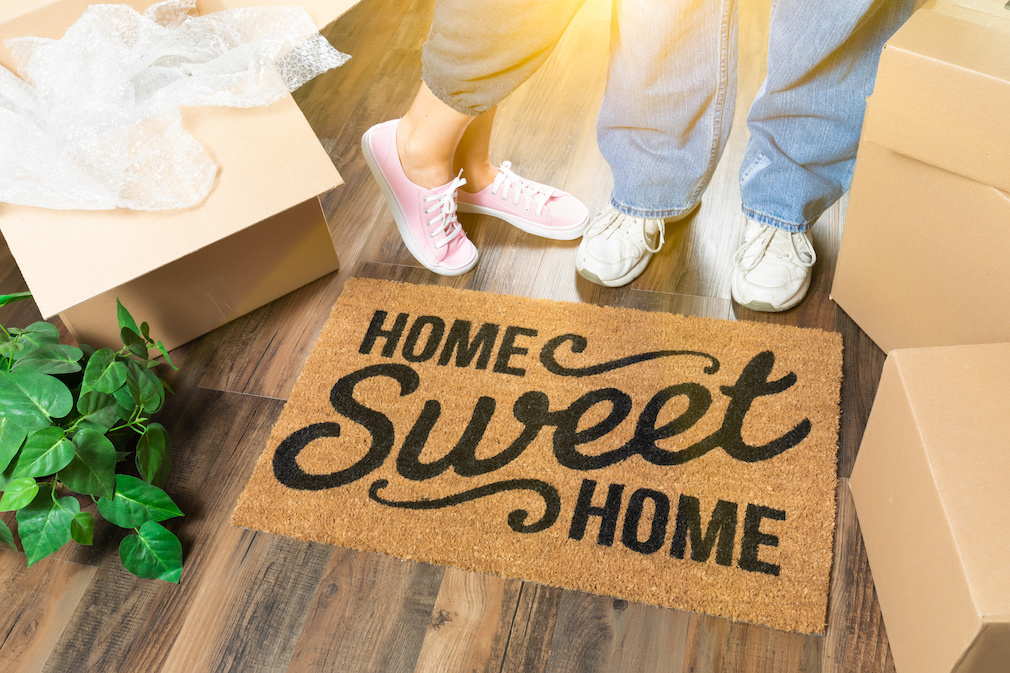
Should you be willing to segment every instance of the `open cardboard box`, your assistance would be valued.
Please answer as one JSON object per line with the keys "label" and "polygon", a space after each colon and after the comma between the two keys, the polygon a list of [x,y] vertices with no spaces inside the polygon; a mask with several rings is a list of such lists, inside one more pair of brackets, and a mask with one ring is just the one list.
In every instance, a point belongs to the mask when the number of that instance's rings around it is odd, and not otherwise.
{"label": "open cardboard box", "polygon": [[[219,168],[214,188],[203,204],[191,209],[158,212],[116,211],[64,211],[0,204],[0,229],[43,316],[59,315],[77,340],[98,347],[119,344],[116,310],[117,296],[138,320],[150,323],[152,335],[170,348],[180,345],[338,268],[338,261],[317,196],[341,184],[341,178],[293,99],[289,95],[271,106],[248,109],[205,107],[183,109],[184,127],[202,144]],[[0,39],[25,35],[59,38],[91,2],[72,0],[26,3],[19,0],[0,0]],[[322,27],[354,5],[356,0],[201,0],[197,6],[202,13],[239,6],[263,4],[302,5]],[[151,0],[131,0],[127,3],[141,11],[155,2]],[[11,67],[9,54],[0,46],[0,64]]]}
{"label": "open cardboard box", "polygon": [[1010,9],[1004,9],[1005,0],[958,0],[930,4],[915,13],[884,47],[873,95],[869,99],[831,296],[882,349],[978,343],[1010,342],[1010,87]]}
{"label": "open cardboard box", "polygon": [[1010,413],[1010,344],[892,350],[888,357],[850,481],[872,574],[897,673],[1000,673],[1010,670]]}

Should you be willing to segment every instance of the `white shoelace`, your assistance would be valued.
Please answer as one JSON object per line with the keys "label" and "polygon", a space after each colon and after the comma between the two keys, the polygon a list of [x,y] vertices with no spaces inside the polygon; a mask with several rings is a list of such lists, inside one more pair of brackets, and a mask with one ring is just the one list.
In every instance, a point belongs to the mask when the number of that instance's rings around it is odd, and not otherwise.
{"label": "white shoelace", "polygon": [[462,169],[459,173],[442,193],[428,196],[423,199],[424,203],[434,202],[435,205],[424,210],[425,215],[439,212],[437,216],[426,222],[426,226],[435,228],[429,235],[432,239],[442,234],[444,238],[434,243],[434,248],[441,248],[447,246],[456,236],[466,236],[456,217],[457,201],[457,189],[466,183],[466,179],[462,178]]}
{"label": "white shoelace", "polygon": [[790,262],[800,267],[809,268],[813,266],[816,260],[816,254],[806,235],[802,233],[794,233],[778,229],[769,225],[763,225],[762,229],[757,236],[743,244],[734,255],[734,264],[740,271],[745,273],[754,269],[769,253],[777,259]]}
{"label": "white shoelace", "polygon": [[519,205],[521,196],[526,198],[526,210],[529,211],[533,204],[536,204],[536,215],[541,215],[546,202],[557,193],[554,188],[522,178],[512,171],[510,161],[504,161],[499,167],[499,172],[492,184],[491,193],[496,196],[502,190],[501,198],[506,201],[509,197],[510,190],[514,190],[514,196],[513,205]]}
{"label": "white shoelace", "polygon": [[603,230],[589,234],[593,237],[600,237],[608,240],[615,236],[625,240],[638,248],[643,248],[651,253],[658,253],[665,243],[665,220],[657,219],[658,224],[659,242],[655,248],[649,246],[646,229],[648,220],[622,213],[613,208],[612,217]]}

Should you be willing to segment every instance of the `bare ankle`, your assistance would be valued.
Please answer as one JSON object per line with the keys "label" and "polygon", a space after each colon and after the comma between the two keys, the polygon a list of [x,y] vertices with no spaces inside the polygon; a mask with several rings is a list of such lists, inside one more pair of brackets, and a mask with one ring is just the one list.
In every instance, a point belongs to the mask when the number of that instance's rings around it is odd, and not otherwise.
{"label": "bare ankle", "polygon": [[455,165],[455,170],[463,169],[463,175],[467,180],[467,184],[461,188],[468,192],[475,193],[481,191],[489,185],[493,183],[499,172],[488,160],[472,164]]}
{"label": "bare ankle", "polygon": [[424,147],[423,139],[418,138],[409,124],[402,119],[396,132],[396,146],[401,165],[407,178],[413,183],[431,190],[452,181],[451,165],[447,162],[431,161],[432,153],[429,149]]}

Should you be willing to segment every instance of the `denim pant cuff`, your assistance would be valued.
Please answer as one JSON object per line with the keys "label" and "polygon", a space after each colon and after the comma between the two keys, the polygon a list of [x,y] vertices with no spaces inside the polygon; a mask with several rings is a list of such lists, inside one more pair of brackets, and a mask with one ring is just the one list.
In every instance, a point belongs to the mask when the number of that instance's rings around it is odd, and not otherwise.
{"label": "denim pant cuff", "polygon": [[666,219],[683,215],[689,212],[694,208],[694,204],[681,208],[659,209],[651,209],[645,210],[626,205],[617,201],[613,195],[610,200],[611,205],[618,211],[631,216],[647,219]]}
{"label": "denim pant cuff", "polygon": [[744,206],[742,210],[744,214],[748,219],[786,231],[794,233],[800,233],[808,231],[814,222],[800,223],[798,224],[784,221],[780,219],[753,211]]}

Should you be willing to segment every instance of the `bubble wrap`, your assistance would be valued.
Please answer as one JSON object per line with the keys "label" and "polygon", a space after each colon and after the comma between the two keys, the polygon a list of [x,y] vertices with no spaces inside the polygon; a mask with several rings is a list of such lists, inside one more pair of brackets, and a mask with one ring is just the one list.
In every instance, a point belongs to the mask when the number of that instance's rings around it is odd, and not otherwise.
{"label": "bubble wrap", "polygon": [[123,5],[92,5],[60,40],[26,37],[6,41],[20,78],[0,66],[0,202],[60,209],[114,209],[155,210],[190,207],[201,203],[213,186],[217,168],[200,144],[181,126],[180,106],[255,107],[269,104],[321,73],[343,64],[350,57],[335,50],[318,32],[310,16],[300,8],[251,7],[193,16],[196,0],[166,0],[141,13]]}

